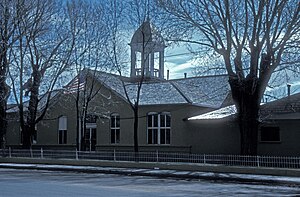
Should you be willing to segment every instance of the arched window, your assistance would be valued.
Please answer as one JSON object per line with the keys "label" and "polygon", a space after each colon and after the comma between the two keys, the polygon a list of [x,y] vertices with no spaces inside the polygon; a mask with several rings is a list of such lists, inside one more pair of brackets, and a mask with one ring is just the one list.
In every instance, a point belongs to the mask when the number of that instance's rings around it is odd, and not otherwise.
{"label": "arched window", "polygon": [[60,117],[59,118],[58,134],[58,144],[67,144],[67,118],[66,116],[62,116]]}
{"label": "arched window", "polygon": [[111,122],[111,144],[116,144],[120,143],[120,118],[119,114],[113,113],[115,114],[112,114],[110,118]]}
{"label": "arched window", "polygon": [[169,112],[158,113],[154,112],[150,112],[147,116],[147,140],[148,144],[170,144],[171,126],[171,116]]}

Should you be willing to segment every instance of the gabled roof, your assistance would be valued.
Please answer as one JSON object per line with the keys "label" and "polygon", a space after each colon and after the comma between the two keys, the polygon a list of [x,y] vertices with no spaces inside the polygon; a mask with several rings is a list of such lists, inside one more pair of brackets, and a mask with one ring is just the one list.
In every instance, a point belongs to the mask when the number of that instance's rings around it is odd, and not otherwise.
{"label": "gabled roof", "polygon": [[296,93],[298,94],[291,95],[265,104],[261,106],[260,113],[262,119],[300,119],[300,93]]}
{"label": "gabled roof", "polygon": [[226,97],[230,91],[230,88],[228,82],[228,76],[226,75],[220,75],[218,76],[206,76],[190,78],[175,80],[173,82],[178,88],[189,100],[192,104],[208,107],[218,108],[221,107],[222,103],[225,101]]}
{"label": "gabled roof", "polygon": [[[218,76],[213,76],[197,77],[173,80],[149,81],[145,81],[142,86],[140,96],[140,105],[174,104],[191,104],[206,107],[219,108],[225,100],[230,92],[230,88],[227,81],[228,79],[226,75],[220,75]],[[127,92],[131,101],[136,100],[137,94],[137,90],[138,86],[136,82],[131,82],[129,78],[98,71],[95,74],[96,79],[107,87],[115,92],[124,99],[126,100],[125,89],[124,91],[123,82]]]}
{"label": "gabled roof", "polygon": [[[268,103],[262,104],[260,108],[260,118],[261,120],[272,119],[300,119],[300,93],[297,93]],[[216,119],[220,119],[233,115],[237,113],[236,107],[233,105],[225,107],[224,107],[217,110],[213,110],[213,111],[195,116],[188,118],[188,120],[197,120]]]}
{"label": "gabled roof", "polygon": [[296,112],[300,112],[300,93],[299,93],[292,95],[276,100],[265,104],[261,106],[261,112],[262,114],[269,113],[285,113]]}

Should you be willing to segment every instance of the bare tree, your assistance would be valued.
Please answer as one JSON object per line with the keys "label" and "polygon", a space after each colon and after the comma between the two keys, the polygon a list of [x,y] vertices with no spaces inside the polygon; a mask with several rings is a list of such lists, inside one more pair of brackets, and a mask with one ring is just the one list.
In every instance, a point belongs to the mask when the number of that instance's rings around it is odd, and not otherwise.
{"label": "bare tree", "polygon": [[[10,68],[10,73],[14,96],[19,108],[19,115],[23,147],[28,149],[32,144],[32,138],[36,130],[36,124],[43,119],[49,105],[52,92],[59,78],[68,66],[74,43],[74,38],[69,34],[70,30],[66,15],[56,0],[37,0],[39,1],[24,0],[18,9],[19,19],[16,25],[20,36],[11,51],[13,57],[14,69]],[[29,96],[28,105],[24,111],[24,96]],[[43,105],[41,102],[41,95],[43,95]],[[25,34],[20,34],[22,31]]]}
{"label": "bare tree", "polygon": [[18,14],[18,10],[22,1],[12,0],[4,0],[0,2],[0,24],[1,22],[0,31],[0,37],[1,41],[0,48],[0,148],[4,149],[5,148],[7,124],[6,113],[7,103],[10,92],[10,88],[7,83],[7,79],[8,71],[10,64],[9,52],[13,45],[24,32],[16,33],[16,27],[17,21],[21,18]]}
{"label": "bare tree", "polygon": [[[127,13],[126,18],[130,20],[129,24],[134,26],[143,24],[146,20],[147,14],[147,1],[137,1],[135,0],[127,2],[126,7],[124,3],[120,6],[116,0],[113,0],[110,5],[111,8],[108,15],[113,23],[108,24],[111,36],[108,46],[113,50],[108,49],[108,56],[115,69],[120,76],[124,76],[124,70],[126,67],[123,62],[127,62],[123,60],[128,56],[124,53],[128,50],[124,49],[122,44],[124,41],[120,32],[121,32],[125,17],[122,13]],[[146,57],[144,57],[144,51],[146,47],[147,43],[144,28],[140,28],[141,39],[143,40],[141,48],[142,48],[141,59],[141,75],[133,81],[129,83],[121,79],[122,84],[126,99],[132,110],[133,114],[133,130],[134,152],[137,153],[139,152],[138,134],[139,116],[139,105],[140,99],[141,89],[146,77],[144,72],[145,66]],[[134,90],[134,100],[130,95],[129,88],[128,86],[133,84],[137,87]],[[126,11],[125,7],[130,8]]]}
{"label": "bare tree", "polygon": [[238,111],[238,119],[240,128],[241,144],[241,154],[248,154],[253,155],[257,154],[258,126],[258,117],[260,102],[263,96],[265,90],[272,75],[280,66],[282,60],[288,52],[294,51],[299,58],[300,6],[299,1],[293,0],[268,0],[264,1],[248,0],[219,0],[215,1],[211,0],[157,0],[158,5],[169,19],[172,39],[173,40],[196,44],[214,51],[222,57],[229,79],[233,99]]}
{"label": "bare tree", "polygon": [[77,136],[76,138],[77,150],[83,150],[87,146],[85,143],[84,134],[86,130],[86,122],[89,117],[89,112],[97,116],[102,112],[97,112],[90,107],[90,104],[99,93],[103,85],[97,86],[96,74],[98,70],[102,70],[107,68],[107,62],[104,56],[105,46],[108,36],[108,32],[106,29],[106,23],[104,19],[104,8],[102,2],[87,2],[78,0],[74,0],[67,3],[68,12],[72,21],[72,27],[74,34],[75,39],[76,37],[74,52],[72,56],[72,69],[77,75],[71,83],[66,86],[67,92],[71,87],[71,92],[75,101],[77,118]]}

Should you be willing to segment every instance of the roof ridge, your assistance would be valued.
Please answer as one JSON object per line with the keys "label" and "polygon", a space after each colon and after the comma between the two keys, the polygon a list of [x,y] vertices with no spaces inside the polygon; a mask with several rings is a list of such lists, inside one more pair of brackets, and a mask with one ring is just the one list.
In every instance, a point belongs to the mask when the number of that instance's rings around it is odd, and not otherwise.
{"label": "roof ridge", "polygon": [[[264,104],[263,106],[273,105],[277,103],[291,102],[291,100],[295,101],[293,102],[298,102],[296,101],[298,100],[292,100],[296,98],[299,97],[300,97],[300,92],[298,93],[296,93],[288,96],[282,97],[282,98],[271,101]],[[300,103],[300,100],[299,101]]]}
{"label": "roof ridge", "polygon": [[171,81],[168,82],[180,93],[180,94],[188,103],[192,103],[192,102],[183,92],[176,84]]}
{"label": "roof ridge", "polygon": [[186,80],[191,79],[206,78],[221,77],[228,76],[228,74],[221,74],[219,75],[212,75],[198,76],[190,77],[186,78],[172,79],[166,81],[175,81]]}

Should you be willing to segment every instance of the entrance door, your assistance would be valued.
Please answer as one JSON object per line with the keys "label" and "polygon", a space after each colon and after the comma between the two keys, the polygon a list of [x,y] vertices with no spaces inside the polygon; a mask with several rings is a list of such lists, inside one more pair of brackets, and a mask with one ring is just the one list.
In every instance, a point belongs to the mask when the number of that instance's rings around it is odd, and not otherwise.
{"label": "entrance door", "polygon": [[92,127],[88,128],[86,128],[84,135],[84,151],[95,151],[96,147],[96,128]]}

